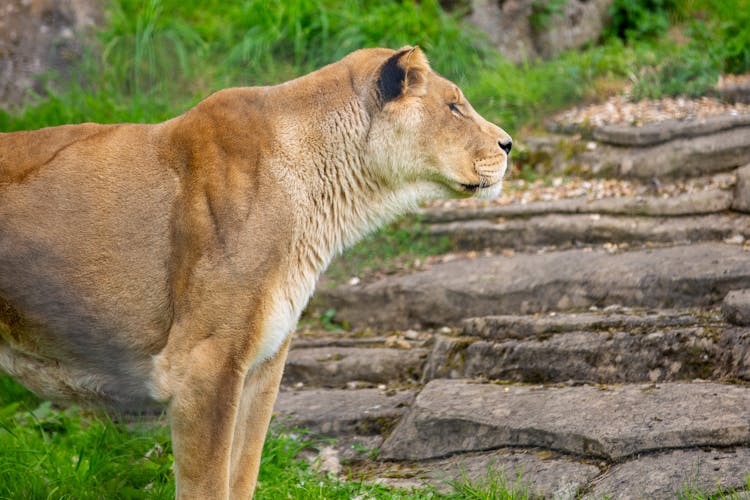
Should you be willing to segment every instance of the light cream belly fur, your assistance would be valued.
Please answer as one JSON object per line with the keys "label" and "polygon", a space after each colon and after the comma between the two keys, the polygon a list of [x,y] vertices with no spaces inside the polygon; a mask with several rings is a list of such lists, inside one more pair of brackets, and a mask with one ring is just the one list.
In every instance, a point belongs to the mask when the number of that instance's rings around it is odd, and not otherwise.
{"label": "light cream belly fur", "polygon": [[[50,339],[55,337],[39,325],[33,326],[22,320],[16,311],[9,309],[6,304],[0,316],[0,371],[11,375],[33,392],[42,397],[58,401],[75,401],[81,403],[133,410],[150,406],[145,388],[149,362],[147,358],[138,359],[114,348],[108,352],[98,348],[96,358],[90,358],[51,347]],[[8,313],[13,313],[12,320],[8,322]],[[5,302],[0,298],[0,307]],[[97,341],[91,337],[90,342]]]}

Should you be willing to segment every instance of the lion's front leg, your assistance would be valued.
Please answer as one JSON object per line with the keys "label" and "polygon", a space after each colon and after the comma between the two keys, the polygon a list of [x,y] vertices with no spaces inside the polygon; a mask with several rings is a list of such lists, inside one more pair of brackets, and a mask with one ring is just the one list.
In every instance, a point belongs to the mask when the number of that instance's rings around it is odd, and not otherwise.
{"label": "lion's front leg", "polygon": [[245,377],[234,433],[231,456],[230,499],[248,499],[253,496],[260,464],[261,454],[273,408],[277,395],[290,343],[288,338],[276,354],[249,373]]}
{"label": "lion's front leg", "polygon": [[245,377],[254,346],[252,342],[254,330],[247,327],[246,317],[225,315],[214,321],[205,311],[195,308],[183,318],[173,323],[166,347],[154,358],[150,389],[154,398],[168,403],[167,409],[172,439],[176,488],[176,497],[180,499],[214,499],[225,500],[229,498],[231,449],[235,425]]}
{"label": "lion's front leg", "polygon": [[[232,439],[242,389],[243,375],[225,358],[203,352],[200,348],[184,361],[188,363],[170,402],[168,410],[175,461],[176,498],[181,499],[229,499],[229,476]],[[211,340],[205,340],[205,351],[212,351]]]}

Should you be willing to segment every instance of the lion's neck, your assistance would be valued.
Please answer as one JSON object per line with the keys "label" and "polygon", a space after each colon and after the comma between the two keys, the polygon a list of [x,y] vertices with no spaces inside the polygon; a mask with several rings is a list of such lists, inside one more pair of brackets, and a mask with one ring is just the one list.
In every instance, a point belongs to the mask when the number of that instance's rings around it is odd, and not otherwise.
{"label": "lion's neck", "polygon": [[300,229],[300,238],[298,242],[299,255],[308,259],[308,264],[315,269],[316,274],[322,272],[334,256],[355,243],[377,228],[389,222],[405,209],[410,200],[400,199],[399,193],[393,191],[380,180],[369,174],[366,168],[364,152],[353,147],[337,151],[317,164],[318,177],[309,190],[309,200]]}
{"label": "lion's neck", "polygon": [[315,152],[306,158],[304,165],[296,165],[298,188],[294,190],[305,195],[295,197],[294,202],[297,207],[297,228],[293,251],[295,268],[313,283],[335,255],[358,241],[371,231],[391,221],[400,214],[416,206],[419,196],[416,190],[408,187],[395,190],[384,181],[373,176],[366,163],[368,156],[365,150],[369,125],[366,111],[351,103],[347,108],[320,118],[319,122],[315,124],[320,134],[306,130],[307,135],[331,137],[329,141],[310,149]]}
{"label": "lion's neck", "polygon": [[[286,333],[292,331],[302,311],[313,292],[316,281],[335,255],[360,240],[363,236],[415,206],[424,193],[415,187],[400,188],[398,192],[368,172],[366,144],[369,127],[366,113],[352,105],[351,109],[329,113],[312,126],[289,121],[279,126],[280,141],[289,153],[284,161],[272,166],[278,182],[288,196],[290,206],[294,212],[295,225],[285,280],[270,314],[269,328],[284,335],[267,335],[259,349],[259,360],[266,359],[270,353],[276,352]],[[304,156],[300,154],[299,144],[305,144]],[[316,143],[311,145],[308,139]]]}
{"label": "lion's neck", "polygon": [[307,258],[307,264],[315,269],[317,274],[322,272],[334,256],[355,243],[377,228],[391,221],[409,205],[411,200],[399,198],[399,194],[390,190],[379,181],[365,175],[356,163],[358,159],[350,157],[347,164],[334,162],[324,170],[323,177],[310,198],[310,203],[302,225],[298,249],[301,257]]}

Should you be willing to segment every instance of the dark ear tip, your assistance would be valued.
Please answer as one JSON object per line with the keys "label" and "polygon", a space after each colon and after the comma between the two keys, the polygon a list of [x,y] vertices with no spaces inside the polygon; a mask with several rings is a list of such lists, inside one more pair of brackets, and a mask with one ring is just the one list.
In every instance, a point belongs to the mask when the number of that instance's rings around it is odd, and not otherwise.
{"label": "dark ear tip", "polygon": [[418,95],[422,90],[422,85],[425,81],[424,74],[430,70],[428,60],[418,46],[405,46],[390,56],[381,68],[377,84],[379,94],[383,102],[387,102],[396,98],[408,91],[414,91]]}
{"label": "dark ear tip", "polygon": [[406,52],[402,49],[390,57],[381,68],[379,77],[377,83],[378,91],[384,102],[394,99],[402,93],[403,89],[403,83],[406,76],[405,70],[399,63],[401,56]]}

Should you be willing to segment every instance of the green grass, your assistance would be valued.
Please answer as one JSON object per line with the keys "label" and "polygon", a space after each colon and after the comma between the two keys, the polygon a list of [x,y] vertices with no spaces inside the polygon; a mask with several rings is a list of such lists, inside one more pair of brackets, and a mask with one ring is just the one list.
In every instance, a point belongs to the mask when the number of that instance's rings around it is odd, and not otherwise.
{"label": "green grass", "polygon": [[739,491],[732,488],[724,488],[717,486],[715,491],[710,494],[701,489],[689,484],[685,486],[677,496],[678,500],[738,500],[747,498],[747,492],[750,491],[750,474],[745,479],[745,484]]}
{"label": "green grass", "polygon": [[399,47],[408,44],[419,44],[429,53],[434,67],[450,77],[459,79],[491,53],[487,44],[441,8],[436,0],[406,2],[295,0],[288,2],[268,2],[249,0],[235,2],[186,0],[111,0],[107,25],[98,35],[99,55],[90,54],[80,62],[81,81],[71,83],[66,89],[58,89],[20,113],[0,113],[0,130],[13,130],[82,121],[158,121],[179,113],[210,92],[228,86],[276,83],[307,72],[338,59],[358,48],[373,46]]}
{"label": "green grass", "polygon": [[168,431],[161,420],[150,423],[144,422],[127,426],[76,408],[59,409],[44,401],[39,400],[6,377],[1,377],[0,383],[0,498],[16,499],[21,498],[142,498],[146,491],[149,498],[174,498],[174,485],[171,472],[172,461]]}
{"label": "green grass", "polygon": [[[0,499],[42,498],[55,499],[174,499],[173,459],[168,429],[163,418],[142,419],[136,422],[124,423],[75,407],[59,408],[37,398],[8,377],[0,376]],[[365,499],[522,499],[515,485],[493,475],[485,485],[475,486],[465,479],[455,482],[456,494],[439,494],[431,488],[408,492],[355,480],[342,481],[330,476],[318,474],[310,464],[299,457],[301,451],[321,441],[301,430],[289,431],[273,425],[264,446],[256,499],[286,499],[291,498],[347,500],[357,497]]]}
{"label": "green grass", "polygon": [[427,227],[417,217],[403,217],[392,224],[377,231],[335,258],[325,273],[329,286],[343,283],[354,277],[369,276],[375,274],[389,274],[413,268],[416,261],[423,260],[428,256],[446,253],[453,247],[449,237],[434,238],[430,236]]}
{"label": "green grass", "polygon": [[532,497],[528,486],[524,481],[520,473],[515,479],[509,479],[506,475],[489,466],[487,472],[484,478],[479,481],[473,481],[468,478],[463,470],[459,479],[448,482],[454,490],[456,497],[461,499],[484,500],[525,500]]}
{"label": "green grass", "polygon": [[[162,417],[124,423],[76,407],[60,408],[39,399],[6,376],[0,376],[0,499],[170,499],[174,497],[174,480],[171,470],[173,459],[168,430]],[[256,499],[292,499],[349,500],[353,498],[393,500],[525,500],[532,496],[521,475],[511,478],[489,468],[484,479],[472,482],[465,475],[447,483],[454,489],[451,494],[442,494],[431,488],[405,491],[352,479],[344,480],[317,473],[311,464],[300,458],[300,452],[323,441],[303,431],[286,429],[274,424],[265,442]],[[709,493],[687,484],[677,497],[685,500],[726,499],[741,498],[736,490],[725,488]],[[750,491],[750,476],[746,488]]]}

